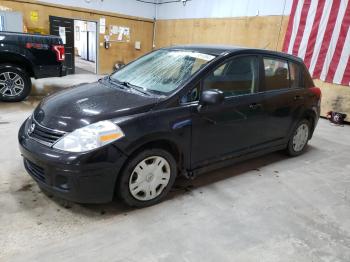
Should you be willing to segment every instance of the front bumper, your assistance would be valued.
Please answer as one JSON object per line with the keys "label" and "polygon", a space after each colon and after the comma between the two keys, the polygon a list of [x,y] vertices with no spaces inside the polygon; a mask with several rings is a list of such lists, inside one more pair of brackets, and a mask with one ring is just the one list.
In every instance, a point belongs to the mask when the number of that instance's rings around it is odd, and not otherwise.
{"label": "front bumper", "polygon": [[20,150],[24,160],[24,165],[27,171],[40,187],[58,197],[71,201],[81,203],[102,203],[109,202],[113,199],[115,186],[118,175],[127,157],[113,145],[109,145],[91,152],[83,153],[72,153],[60,151],[44,145],[30,138],[26,132],[26,121],[21,127],[18,135]]}

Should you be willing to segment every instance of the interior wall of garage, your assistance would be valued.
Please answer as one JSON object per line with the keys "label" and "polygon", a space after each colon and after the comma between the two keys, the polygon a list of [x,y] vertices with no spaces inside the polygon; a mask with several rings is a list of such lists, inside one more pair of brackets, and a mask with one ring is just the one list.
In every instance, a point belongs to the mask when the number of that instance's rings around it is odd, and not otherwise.
{"label": "interior wall of garage", "polygon": [[184,5],[177,2],[161,4],[166,1],[160,1],[160,5],[157,6],[157,19],[183,19],[206,18],[242,17],[251,16],[259,16],[282,15],[289,15],[291,10],[292,0],[251,0],[247,1],[235,0],[218,0],[214,1],[210,0],[190,0]]}
{"label": "interior wall of garage", "polygon": [[[161,4],[157,6],[156,17],[156,37],[155,42],[157,48],[180,44],[206,43],[215,44],[225,44],[269,49],[279,51],[281,51],[289,19],[289,15],[291,10],[292,0],[252,0],[248,1],[232,0],[220,0],[216,1],[206,0],[192,0],[187,2],[185,6],[180,3]],[[315,85],[321,88],[323,95],[321,107],[321,113],[324,117],[330,110],[347,113],[350,117],[350,87],[327,83],[320,80],[315,80]]]}
{"label": "interior wall of garage", "polygon": [[[31,32],[40,32],[45,34],[49,34],[49,15],[89,21],[98,21],[102,17],[106,18],[106,35],[110,25],[116,25],[129,27],[131,34],[130,42],[113,42],[108,50],[103,46],[98,46],[99,51],[98,68],[98,73],[102,74],[112,72],[115,63],[119,61],[127,63],[152,50],[153,36],[153,28],[154,24],[153,19],[122,15],[114,13],[60,5],[27,0],[26,1],[18,0],[0,0],[0,9],[12,11],[18,11],[23,14],[24,26]],[[135,41],[141,41],[141,49],[136,51],[135,47]],[[104,43],[104,34],[99,34],[99,44]],[[38,15],[37,19],[33,19],[30,14],[34,11]]]}
{"label": "interior wall of garage", "polygon": [[139,17],[153,19],[155,15],[156,6],[151,4],[146,3],[134,0],[129,1],[121,0],[92,0],[88,1],[84,0],[39,0],[42,2],[54,4],[59,4],[73,7],[84,8],[105,12],[110,12]]}
{"label": "interior wall of garage", "polygon": [[157,25],[156,42],[158,47],[176,44],[201,43],[231,44],[236,45],[272,49],[276,50],[281,48],[281,36],[284,32],[286,28],[291,7],[292,0],[253,0],[249,1],[229,0],[221,0],[217,1],[205,0],[192,0],[183,5],[180,3],[173,3],[161,4],[157,6]]}
{"label": "interior wall of garage", "polygon": [[283,38],[288,24],[288,16],[269,16],[259,17],[244,17],[222,18],[181,19],[161,20],[157,20],[156,25],[156,48],[180,44],[190,44],[194,43],[209,44],[225,44],[252,47],[263,48],[275,50],[281,50],[283,42]]}
{"label": "interior wall of garage", "polygon": [[184,5],[180,3],[165,3],[157,6],[156,19],[156,46],[160,47],[178,44],[202,43],[221,44],[225,44],[281,50],[291,8],[292,0],[252,0],[248,1],[230,0],[221,0],[217,1],[205,0],[190,0]]}

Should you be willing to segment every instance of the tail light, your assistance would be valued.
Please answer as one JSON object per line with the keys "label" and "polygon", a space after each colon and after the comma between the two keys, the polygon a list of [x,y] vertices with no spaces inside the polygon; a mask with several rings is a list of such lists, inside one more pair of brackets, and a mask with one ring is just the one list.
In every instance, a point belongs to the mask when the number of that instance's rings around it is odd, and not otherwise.
{"label": "tail light", "polygon": [[322,96],[321,89],[317,87],[311,87],[310,90],[313,94],[315,94],[320,100]]}
{"label": "tail light", "polygon": [[58,62],[61,62],[65,60],[65,47],[62,45],[54,45],[52,48],[53,50],[56,54],[56,58]]}

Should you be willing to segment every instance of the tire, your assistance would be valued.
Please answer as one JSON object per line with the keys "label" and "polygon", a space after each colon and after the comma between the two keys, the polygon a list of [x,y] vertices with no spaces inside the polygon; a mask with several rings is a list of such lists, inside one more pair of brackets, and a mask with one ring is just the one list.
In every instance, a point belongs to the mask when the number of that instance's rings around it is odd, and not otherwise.
{"label": "tire", "polygon": [[15,65],[6,64],[2,64],[0,67],[0,101],[11,102],[18,102],[23,100],[30,94],[32,83],[31,85],[31,80],[27,72],[22,68]]}
{"label": "tire", "polygon": [[310,137],[311,130],[310,126],[310,122],[308,120],[304,119],[297,124],[288,143],[286,151],[289,156],[296,156],[300,155],[304,153],[307,147],[308,142]]}
{"label": "tire", "polygon": [[169,192],[175,181],[177,174],[177,165],[173,156],[168,152],[162,149],[146,149],[130,159],[124,168],[118,180],[116,189],[119,197],[126,205],[134,207],[147,207],[161,202]]}

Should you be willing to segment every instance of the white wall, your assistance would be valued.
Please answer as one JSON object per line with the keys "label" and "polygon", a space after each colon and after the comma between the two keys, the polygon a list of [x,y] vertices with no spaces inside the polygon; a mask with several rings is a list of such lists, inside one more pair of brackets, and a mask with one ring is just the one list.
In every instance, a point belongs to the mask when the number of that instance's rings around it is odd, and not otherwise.
{"label": "white wall", "polygon": [[144,3],[133,0],[102,0],[104,1],[98,0],[40,0],[40,2],[44,2],[53,4],[57,4],[76,7],[91,9],[95,10],[115,13],[146,18],[151,18],[152,20],[155,16],[155,5],[151,4]]}
{"label": "white wall", "polygon": [[[277,15],[289,15],[291,10],[292,0],[189,0],[185,6],[180,2],[168,3],[157,5],[139,2],[135,0],[62,0],[39,0],[43,2],[90,9],[141,17],[154,19],[155,16],[158,19],[180,19],[203,18],[210,18],[233,17]],[[169,1],[167,0],[157,0],[159,3]]]}
{"label": "white wall", "polygon": [[157,19],[179,19],[202,18],[211,18],[234,17],[254,16],[259,15],[259,16],[276,15],[289,15],[291,10],[292,0],[192,0],[187,2],[185,6],[180,2],[163,4],[157,5]]}
{"label": "white wall", "polygon": [[0,27],[0,31],[6,31],[19,32],[23,32],[23,14],[20,12],[0,11],[0,23],[1,23]]}
{"label": "white wall", "polygon": [[[86,60],[88,58],[87,55],[87,50],[89,47],[89,60],[95,62],[96,60],[96,23],[92,22],[88,22],[79,20],[74,20],[74,32],[75,30],[74,42],[75,48],[77,48],[79,56],[84,59]],[[89,32],[89,46],[87,46],[87,35]],[[79,34],[77,31],[77,27],[79,27]]]}

